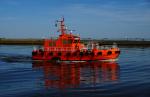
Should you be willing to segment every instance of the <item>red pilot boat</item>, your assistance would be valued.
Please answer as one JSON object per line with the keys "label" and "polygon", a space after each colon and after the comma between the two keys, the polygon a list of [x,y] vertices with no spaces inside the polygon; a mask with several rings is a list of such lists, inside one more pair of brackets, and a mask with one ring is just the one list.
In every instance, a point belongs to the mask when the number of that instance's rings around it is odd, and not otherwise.
{"label": "red pilot boat", "polygon": [[56,22],[60,25],[59,28],[59,32],[61,32],[61,33],[57,39],[46,39],[44,40],[44,44],[43,48],[35,49],[32,52],[32,59],[35,60],[53,60],[70,61],[93,61],[97,60],[104,61],[109,60],[113,61],[117,59],[120,53],[120,52],[119,48],[115,45],[111,46],[112,47],[100,46],[96,43],[90,42],[90,43],[86,45],[80,42],[80,36],[78,35],[73,35],[70,30],[69,34],[68,31],[64,23],[64,18],[61,20]]}

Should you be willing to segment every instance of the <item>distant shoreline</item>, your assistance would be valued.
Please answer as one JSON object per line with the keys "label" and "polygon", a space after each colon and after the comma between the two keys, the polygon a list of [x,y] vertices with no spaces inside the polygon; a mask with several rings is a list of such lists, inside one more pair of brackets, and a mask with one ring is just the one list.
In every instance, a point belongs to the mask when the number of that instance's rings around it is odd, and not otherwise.
{"label": "distant shoreline", "polygon": [[44,41],[43,39],[8,39],[2,38],[4,39],[0,39],[0,44],[3,45],[42,45]]}
{"label": "distant shoreline", "polygon": [[[150,47],[150,41],[142,40],[95,40],[97,39],[93,40],[92,39],[93,42],[97,42],[101,45],[112,45],[114,42],[118,44],[116,45],[123,46],[145,46]],[[0,38],[0,45],[43,45],[44,41],[44,39],[10,39]],[[81,40],[81,42],[85,43],[85,44],[89,42],[89,41],[92,41],[90,40],[86,39],[87,40]]]}

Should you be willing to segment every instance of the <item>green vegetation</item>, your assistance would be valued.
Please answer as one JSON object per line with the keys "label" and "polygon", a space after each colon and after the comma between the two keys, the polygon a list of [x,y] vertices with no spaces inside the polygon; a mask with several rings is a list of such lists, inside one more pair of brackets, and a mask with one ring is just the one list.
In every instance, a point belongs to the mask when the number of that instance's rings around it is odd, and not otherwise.
{"label": "green vegetation", "polygon": [[[149,46],[150,48],[150,41],[140,40],[93,40],[91,41],[96,42],[100,44],[101,45],[111,45],[115,42],[116,43],[120,46]],[[44,39],[10,39],[0,38],[0,44],[3,45],[1,44],[6,45],[43,45],[44,41]],[[87,43],[92,40],[90,40],[86,39],[88,40],[81,40],[81,43],[87,44]]]}

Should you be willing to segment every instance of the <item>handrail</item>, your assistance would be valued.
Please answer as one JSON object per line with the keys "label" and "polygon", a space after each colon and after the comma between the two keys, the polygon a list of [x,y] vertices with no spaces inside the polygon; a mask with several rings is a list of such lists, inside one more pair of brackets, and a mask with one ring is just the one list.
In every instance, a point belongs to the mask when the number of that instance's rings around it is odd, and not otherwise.
{"label": "handrail", "polygon": [[75,51],[75,48],[71,47],[45,47],[45,51]]}

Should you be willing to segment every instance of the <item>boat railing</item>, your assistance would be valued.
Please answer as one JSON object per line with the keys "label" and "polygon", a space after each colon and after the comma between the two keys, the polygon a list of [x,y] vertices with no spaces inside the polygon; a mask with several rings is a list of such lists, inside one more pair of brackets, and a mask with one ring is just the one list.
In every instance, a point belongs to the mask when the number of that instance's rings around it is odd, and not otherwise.
{"label": "boat railing", "polygon": [[115,43],[112,44],[114,45],[106,45],[98,46],[98,49],[102,49],[100,50],[107,49],[118,48],[117,44]]}
{"label": "boat railing", "polygon": [[75,51],[75,48],[69,47],[68,47],[47,47],[46,46],[45,51],[72,51],[70,52]]}
{"label": "boat railing", "polygon": [[102,45],[104,46],[99,46],[100,51],[101,50],[108,49],[112,48],[112,46],[106,45]]}

